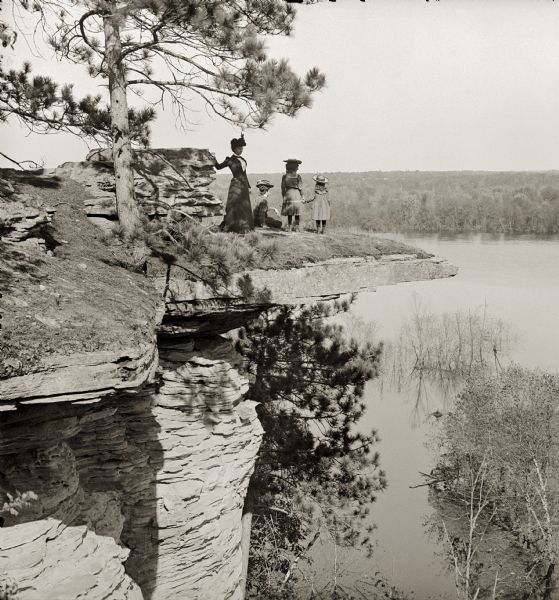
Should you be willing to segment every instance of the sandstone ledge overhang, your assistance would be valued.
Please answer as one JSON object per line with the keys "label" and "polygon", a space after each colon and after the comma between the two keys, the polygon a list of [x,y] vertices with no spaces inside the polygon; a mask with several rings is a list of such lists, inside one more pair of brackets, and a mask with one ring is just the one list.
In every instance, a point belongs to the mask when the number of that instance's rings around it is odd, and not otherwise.
{"label": "sandstone ledge overhang", "polygon": [[45,358],[39,368],[23,375],[0,379],[0,411],[2,404],[20,402],[24,404],[71,401],[76,402],[96,399],[119,390],[133,391],[140,388],[146,383],[153,380],[157,366],[157,350],[154,339],[152,343],[144,343],[134,347],[112,351],[85,352],[72,355],[56,355]]}
{"label": "sandstone ledge overhang", "polygon": [[253,270],[236,276],[250,275],[256,289],[267,288],[271,293],[271,303],[262,305],[255,301],[248,302],[234,292],[237,287],[235,281],[224,294],[218,294],[199,283],[173,276],[167,281],[160,277],[154,281],[161,292],[166,285],[166,313],[158,332],[163,335],[220,333],[238,327],[268,308],[281,305],[298,305],[315,302],[335,300],[348,295],[366,291],[373,291],[379,286],[405,282],[454,277],[459,269],[443,258],[435,257],[422,258],[414,254],[383,255],[379,258],[369,257],[336,258],[316,263],[309,263],[297,268],[277,270]]}
{"label": "sandstone ledge overhang", "polygon": [[405,282],[453,277],[458,273],[458,268],[441,257],[419,258],[415,255],[396,254],[384,255],[380,258],[366,257],[337,258],[319,263],[306,265],[298,269],[279,271],[254,270],[249,273],[256,288],[269,288],[274,302],[280,304],[297,304],[335,299],[345,295],[374,290],[379,286],[388,285]]}

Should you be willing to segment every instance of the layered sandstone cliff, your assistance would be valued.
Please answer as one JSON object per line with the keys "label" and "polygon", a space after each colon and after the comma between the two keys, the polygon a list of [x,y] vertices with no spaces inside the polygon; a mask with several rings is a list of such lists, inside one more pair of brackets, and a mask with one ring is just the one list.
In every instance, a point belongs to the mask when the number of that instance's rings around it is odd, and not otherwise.
{"label": "layered sandstone cliff", "polygon": [[[124,258],[104,242],[102,232],[88,219],[83,187],[74,182],[51,177],[31,182],[17,181],[18,192],[3,200],[7,235],[1,239],[0,277],[3,326],[0,341],[0,541],[0,574],[18,589],[19,600],[123,599],[170,600],[236,599],[241,597],[241,517],[244,498],[262,435],[254,404],[246,395],[249,386],[230,341],[220,335],[257,316],[266,306],[235,295],[220,296],[185,279],[179,271],[169,271],[165,281],[132,271]],[[324,300],[379,285],[453,275],[456,270],[444,261],[411,253],[329,261],[282,272],[252,271],[254,284],[271,288],[274,302],[296,304],[311,300]]]}
{"label": "layered sandstone cliff", "polygon": [[[87,220],[82,201],[83,189],[75,183],[46,178],[35,182],[36,188],[20,184],[36,206],[27,216],[19,205],[26,200],[22,194],[5,200],[3,207],[17,216],[5,223],[27,224],[20,242],[2,239],[1,268],[3,329],[0,339],[0,482],[0,573],[17,586],[19,600],[104,599],[238,598],[241,567],[240,526],[244,497],[262,434],[252,401],[245,399],[248,381],[235,369],[237,359],[228,340],[216,336],[175,340],[167,336],[158,347],[157,329],[165,311],[164,301],[144,275],[131,271],[103,241],[100,230]],[[49,250],[36,215],[49,214],[43,206],[46,197],[57,209],[48,232]]]}
{"label": "layered sandstone cliff", "polygon": [[[135,174],[134,179],[136,197],[148,215],[165,215],[172,211],[202,220],[222,214],[223,208],[221,202],[210,189],[210,185],[215,180],[214,157],[208,150],[188,148],[172,149],[151,149],[137,150],[134,155]],[[87,192],[84,202],[86,213],[90,219],[98,225],[107,229],[117,220],[114,172],[110,151],[106,150],[91,151],[85,162],[66,162],[55,170],[57,177],[72,179],[81,183]]]}

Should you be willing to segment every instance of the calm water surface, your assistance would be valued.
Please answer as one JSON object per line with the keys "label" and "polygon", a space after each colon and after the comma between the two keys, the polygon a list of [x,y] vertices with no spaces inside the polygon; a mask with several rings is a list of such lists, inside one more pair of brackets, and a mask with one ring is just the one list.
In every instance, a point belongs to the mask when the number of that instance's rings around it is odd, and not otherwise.
{"label": "calm water surface", "polygon": [[[409,283],[377,288],[378,292],[361,294],[352,309],[358,316],[378,324],[379,340],[395,340],[403,323],[411,316],[416,304],[435,313],[486,309],[489,315],[507,321],[518,336],[510,358],[522,366],[559,371],[559,238],[539,239],[532,237],[505,238],[492,236],[420,237],[386,234],[390,238],[400,240],[446,258],[459,267],[459,274],[451,279]],[[378,526],[376,533],[378,544],[373,563],[393,584],[403,591],[412,592],[415,599],[455,598],[453,576],[448,571],[441,547],[427,532],[425,523],[432,511],[427,500],[427,487],[411,489],[410,485],[422,483],[419,472],[430,472],[434,457],[425,445],[435,421],[428,413],[440,408],[444,410],[444,399],[433,390],[429,395],[429,405],[423,413],[414,415],[414,390],[397,392],[375,381],[366,390],[368,411],[364,424],[365,429],[376,428],[382,438],[378,447],[383,468],[387,471],[389,485],[372,508],[371,520]],[[364,574],[371,571],[371,562],[352,560],[352,565]]]}

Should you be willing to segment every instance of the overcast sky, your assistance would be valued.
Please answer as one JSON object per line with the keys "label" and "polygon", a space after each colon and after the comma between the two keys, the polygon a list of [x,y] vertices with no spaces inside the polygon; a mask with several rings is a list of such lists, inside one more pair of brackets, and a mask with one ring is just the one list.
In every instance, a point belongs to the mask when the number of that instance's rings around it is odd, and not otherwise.
{"label": "overcast sky", "polygon": [[[327,87],[315,97],[313,109],[301,111],[295,119],[277,117],[266,132],[247,131],[246,155],[250,172],[276,172],[284,169],[282,159],[293,156],[303,160],[302,171],[431,170],[543,170],[559,168],[559,3],[551,0],[430,0],[340,0],[299,8],[293,37],[269,39],[270,56],[290,58],[293,68],[302,73],[316,64],[327,76]],[[193,104],[191,131],[178,130],[171,110],[159,114],[153,129],[152,146],[159,147],[193,146],[212,149],[220,160],[229,152],[229,139],[240,132],[212,117]],[[1,126],[2,146],[18,159],[31,158],[51,166],[84,157],[88,149],[80,139],[68,135],[28,136],[15,124]],[[4,64],[17,66],[23,59],[32,59],[36,72],[49,72],[60,82],[74,81],[77,92],[95,92],[95,85],[82,68],[32,58],[24,41],[19,39],[15,55],[8,56]]]}

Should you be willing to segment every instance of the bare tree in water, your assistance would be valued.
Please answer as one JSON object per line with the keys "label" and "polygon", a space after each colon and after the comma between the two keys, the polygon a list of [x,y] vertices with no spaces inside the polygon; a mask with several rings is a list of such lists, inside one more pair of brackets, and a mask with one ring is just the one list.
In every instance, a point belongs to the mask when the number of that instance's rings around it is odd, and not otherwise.
{"label": "bare tree in water", "polygon": [[[415,405],[412,417],[414,422],[418,422],[433,411],[429,406],[429,389],[431,385],[441,393],[444,400],[449,400],[461,387],[466,379],[477,372],[498,373],[502,368],[501,362],[510,350],[515,339],[510,327],[502,320],[491,317],[485,307],[476,311],[457,311],[450,313],[436,314],[425,309],[416,302],[412,316],[402,327],[396,343],[385,343],[382,364],[382,376],[400,391],[412,387],[415,391]],[[438,407],[434,413],[436,417],[442,416]]]}
{"label": "bare tree in water", "polygon": [[[437,466],[430,477],[445,525],[445,536],[451,548],[455,569],[466,598],[487,597],[493,585],[493,595],[503,597],[552,599],[558,592],[556,571],[559,552],[559,455],[556,448],[559,435],[559,376],[510,366],[496,376],[480,373],[470,378],[454,405],[451,413],[444,417],[437,440],[440,456]],[[467,507],[466,515],[459,511],[458,520],[462,527],[447,527],[450,520],[443,515],[456,514],[456,507]],[[505,537],[509,543],[498,552],[490,552],[490,545]],[[480,564],[473,576],[471,566],[476,562],[476,553]]]}

